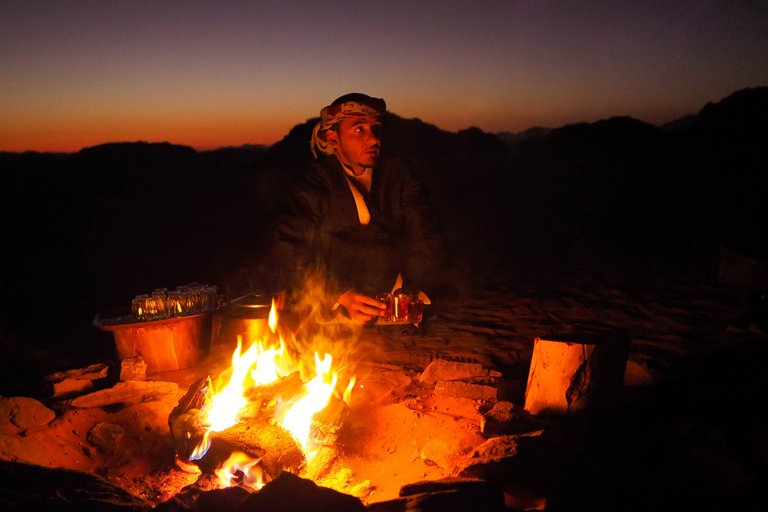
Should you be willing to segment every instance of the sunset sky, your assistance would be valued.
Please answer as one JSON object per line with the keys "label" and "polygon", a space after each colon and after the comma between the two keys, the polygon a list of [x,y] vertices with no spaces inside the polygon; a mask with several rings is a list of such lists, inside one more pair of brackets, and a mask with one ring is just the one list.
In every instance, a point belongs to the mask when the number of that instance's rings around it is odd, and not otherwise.
{"label": "sunset sky", "polygon": [[357,91],[385,98],[390,111],[407,118],[416,117],[450,132],[474,126],[490,132],[521,131],[534,126],[557,126],[625,114],[658,125],[695,112],[741,88],[768,85],[768,1],[724,1],[654,0],[650,1],[450,0],[263,1],[101,0],[1,0],[0,5],[0,151],[74,151],[101,143],[121,141],[166,141],[202,149],[231,145],[275,143],[342,93]]}

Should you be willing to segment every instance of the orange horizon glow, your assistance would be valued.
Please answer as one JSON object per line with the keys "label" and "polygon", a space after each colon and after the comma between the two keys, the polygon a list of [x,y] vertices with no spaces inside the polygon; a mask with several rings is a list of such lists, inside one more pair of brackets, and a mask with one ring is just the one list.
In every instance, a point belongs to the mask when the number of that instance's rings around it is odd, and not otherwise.
{"label": "orange horizon glow", "polygon": [[488,133],[519,132],[535,127],[555,127],[625,115],[656,126],[699,111],[709,102],[716,102],[740,89],[768,85],[768,23],[763,2],[658,3],[651,6],[636,2],[461,2],[457,0],[424,0],[420,2],[366,2],[334,8],[315,1],[190,3],[177,0],[81,3],[47,1],[0,3],[0,151],[72,152],[108,142],[166,142],[203,149],[250,144],[273,145],[337,97],[353,91],[384,98],[389,110],[405,118],[418,118],[450,133],[475,126]]}
{"label": "orange horizon glow", "polygon": [[[158,119],[152,120],[129,118],[118,121],[106,119],[88,119],[56,126],[45,126],[29,123],[20,130],[0,126],[0,151],[17,153],[28,152],[74,153],[86,148],[103,144],[129,142],[167,143],[191,147],[199,152],[224,147],[237,147],[247,145],[260,145],[269,146],[281,140],[296,126],[303,123],[313,115],[308,115],[303,119],[268,119],[256,116],[252,119],[227,120],[217,119],[213,120],[195,119],[190,115],[173,119]],[[577,110],[571,113],[554,111],[551,106],[538,112],[525,112],[516,108],[500,109],[496,111],[456,112],[451,107],[435,112],[431,118],[420,115],[403,118],[415,118],[449,132],[455,132],[472,127],[477,127],[489,133],[520,132],[535,127],[557,128],[569,124],[595,121],[617,115],[631,115],[623,113],[600,112],[592,118],[588,118],[589,112]],[[659,125],[694,112],[678,108],[678,112],[648,112],[646,117],[634,116],[644,122]],[[475,116],[477,122],[466,124],[465,119]],[[510,124],[509,119],[515,120]]]}
{"label": "orange horizon glow", "polygon": [[46,123],[28,122],[17,122],[15,130],[12,126],[0,126],[0,151],[17,152],[33,151],[70,153],[101,144],[117,142],[165,142],[192,147],[198,150],[249,144],[259,144],[270,145],[282,139],[295,124],[288,119],[267,119],[254,115],[252,119],[242,118],[220,119],[202,115],[198,118],[189,113],[170,113],[160,111],[135,117],[127,113],[111,116],[83,115],[66,122],[50,120]]}
{"label": "orange horizon glow", "polygon": [[[64,130],[53,130],[31,134],[16,134],[3,138],[0,152],[20,153],[25,152],[75,153],[83,149],[109,143],[137,142],[164,143],[191,147],[198,151],[202,151],[225,147],[235,147],[247,145],[262,145],[269,146],[281,140],[291,128],[282,131],[277,128],[270,132],[256,128],[240,132],[231,129],[204,133],[179,127],[177,130],[168,130],[162,133],[151,130],[122,131],[118,130],[93,130],[89,129],[62,131]],[[249,133],[260,133],[258,137],[248,136]]]}

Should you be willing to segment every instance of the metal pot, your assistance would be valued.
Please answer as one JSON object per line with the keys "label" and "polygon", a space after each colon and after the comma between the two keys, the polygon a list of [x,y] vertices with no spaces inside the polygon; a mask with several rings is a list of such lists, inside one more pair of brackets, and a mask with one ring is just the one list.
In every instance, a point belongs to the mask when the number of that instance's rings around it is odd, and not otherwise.
{"label": "metal pot", "polygon": [[269,323],[269,316],[273,300],[277,296],[268,294],[249,294],[233,300],[218,310],[214,315],[213,322],[212,345],[235,348],[240,338],[244,347],[250,346],[250,344],[261,339],[270,332]]}

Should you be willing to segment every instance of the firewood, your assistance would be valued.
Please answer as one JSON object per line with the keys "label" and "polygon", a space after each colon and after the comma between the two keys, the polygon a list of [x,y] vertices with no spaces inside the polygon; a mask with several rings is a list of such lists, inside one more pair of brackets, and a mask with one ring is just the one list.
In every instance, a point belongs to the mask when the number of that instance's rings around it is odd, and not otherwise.
{"label": "firewood", "polygon": [[213,460],[207,460],[209,454],[204,455],[197,465],[204,471],[211,470],[211,464],[221,464],[218,458],[229,450],[228,457],[231,452],[237,450],[253,455],[261,459],[260,463],[264,477],[268,481],[272,480],[285,470],[296,474],[302,469],[306,462],[304,451],[296,439],[291,433],[275,422],[271,421],[255,421],[241,422],[221,432],[211,433]]}
{"label": "firewood", "polygon": [[169,417],[169,424],[172,424],[177,417],[187,412],[191,409],[200,409],[206,404],[210,402],[214,396],[212,382],[210,376],[206,376],[195,381],[181,399],[178,404],[172,411]]}
{"label": "firewood", "polygon": [[[197,460],[191,461],[204,472],[211,472],[220,467],[233,452],[240,451],[255,459],[259,458],[265,480],[275,479],[283,470],[298,472],[306,462],[303,450],[292,434],[274,421],[261,418],[249,418],[248,422],[240,422],[220,432],[209,432],[210,447],[207,452]],[[207,429],[202,424],[201,409],[212,400],[211,379],[207,377],[193,384],[169,417],[171,432],[179,457],[184,461],[190,461],[193,452],[197,446],[203,442]]]}
{"label": "firewood", "polygon": [[338,456],[338,449],[334,446],[320,446],[315,451],[313,456],[308,461],[301,476],[310,480],[317,481],[327,475]]}
{"label": "firewood", "polygon": [[244,391],[243,395],[248,401],[253,402],[261,401],[268,403],[273,400],[293,397],[301,392],[304,384],[300,376],[300,372],[296,371],[289,375],[281,378],[272,383],[250,386]]}
{"label": "firewood", "polygon": [[180,400],[178,404],[171,412],[168,420],[171,434],[177,454],[184,462],[188,461],[191,454],[204,435],[204,429],[200,424],[201,409],[213,399],[213,390],[210,376],[206,376],[194,382],[190,387],[187,392]]}
{"label": "firewood", "polygon": [[572,335],[535,339],[525,396],[525,410],[534,415],[559,417],[567,414],[575,416],[605,410],[613,404],[622,385],[629,349],[629,339],[623,335]]}
{"label": "firewood", "polygon": [[318,424],[320,429],[324,431],[338,429],[346,418],[349,412],[349,406],[340,398],[334,394],[330,398],[328,404],[320,411],[315,414],[312,420]]}

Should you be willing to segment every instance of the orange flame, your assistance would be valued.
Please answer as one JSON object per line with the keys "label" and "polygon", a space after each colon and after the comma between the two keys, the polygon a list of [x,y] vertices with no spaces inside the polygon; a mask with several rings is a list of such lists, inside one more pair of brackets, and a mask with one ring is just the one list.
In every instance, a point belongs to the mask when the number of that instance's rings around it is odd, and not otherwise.
{"label": "orange flame", "polygon": [[[241,355],[242,339],[238,336],[238,344],[232,357],[232,372],[228,382],[213,398],[203,411],[204,425],[208,430],[190,458],[194,460],[202,458],[211,446],[210,433],[225,430],[240,421],[238,416],[248,404],[243,392],[250,385],[249,379],[257,384],[268,384],[297,368],[294,363],[289,370],[284,341],[280,338],[280,347],[265,349],[260,341],[252,343],[249,349]],[[305,384],[306,394],[296,401],[285,406],[282,426],[293,435],[306,451],[310,441],[310,432],[313,415],[325,407],[333,394],[338,380],[338,374],[330,369],[334,358],[326,353],[323,359],[315,352],[315,376]],[[217,473],[225,486],[232,485],[232,480],[242,478],[241,484],[254,487],[263,485],[259,460],[238,452],[232,454],[229,459]],[[275,334],[277,323],[277,313],[274,299],[269,317],[270,328]],[[352,378],[344,394],[344,401],[348,403],[356,379]],[[257,485],[250,485],[248,481],[257,481]]]}
{"label": "orange flame", "polygon": [[238,413],[247,405],[247,401],[242,392],[245,380],[249,375],[248,371],[258,359],[261,346],[255,343],[251,345],[247,352],[241,356],[241,340],[238,336],[238,344],[232,358],[232,374],[228,383],[222,390],[214,396],[207,411],[207,425],[211,431],[222,431],[236,423]]}
{"label": "orange flame", "polygon": [[258,464],[261,459],[255,459],[244,453],[236,451],[232,453],[223,466],[215,471],[222,485],[227,487],[237,483],[253,489],[259,490],[264,486],[264,482],[262,469]]}
{"label": "orange flame", "polygon": [[289,408],[282,422],[283,427],[290,431],[302,445],[306,452],[308,447],[310,434],[311,422],[313,415],[324,408],[327,404],[333,392],[338,379],[337,372],[331,372],[332,357],[327,353],[322,361],[316,352],[315,356],[316,368],[316,376],[306,384],[307,394]]}

